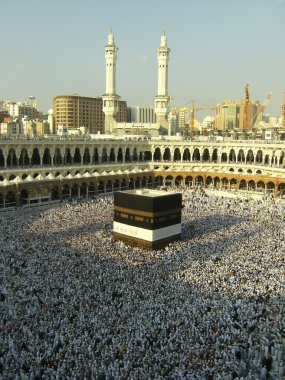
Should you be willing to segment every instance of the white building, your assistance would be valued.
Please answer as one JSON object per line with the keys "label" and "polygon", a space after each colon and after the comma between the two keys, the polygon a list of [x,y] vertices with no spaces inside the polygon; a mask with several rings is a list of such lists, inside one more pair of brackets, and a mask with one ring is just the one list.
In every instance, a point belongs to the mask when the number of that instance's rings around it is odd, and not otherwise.
{"label": "white building", "polygon": [[160,135],[161,129],[160,131],[160,126],[156,123],[115,123],[114,125],[114,129],[117,135],[124,136],[138,136],[155,137]]}
{"label": "white building", "polygon": [[54,114],[53,109],[50,109],[48,112],[48,116],[47,120],[49,124],[51,133],[55,133],[55,129]]}
{"label": "white building", "polygon": [[156,122],[156,118],[155,114],[154,109],[153,107],[132,106],[127,108],[127,121],[133,123],[154,123]]}
{"label": "white building", "polygon": [[214,128],[214,124],[215,118],[214,116],[207,116],[203,119],[202,124],[202,129],[205,130],[212,130]]}
{"label": "white building", "polygon": [[28,116],[26,117],[31,120],[42,117],[42,113],[37,110],[34,106],[32,106],[25,102],[16,102],[18,103],[12,102],[7,102],[5,106],[12,118],[18,118],[20,121],[24,116]]}

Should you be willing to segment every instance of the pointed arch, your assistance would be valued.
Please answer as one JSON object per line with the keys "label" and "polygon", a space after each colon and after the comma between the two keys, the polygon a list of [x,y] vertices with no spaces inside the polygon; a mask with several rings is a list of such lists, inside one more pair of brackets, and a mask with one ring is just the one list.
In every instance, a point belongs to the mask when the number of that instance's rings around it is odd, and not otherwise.
{"label": "pointed arch", "polygon": [[7,167],[10,167],[17,166],[17,159],[15,150],[16,149],[10,148],[8,152],[7,161]]}
{"label": "pointed arch", "polygon": [[181,153],[179,148],[177,146],[174,151],[173,160],[174,161],[181,161]]}
{"label": "pointed arch", "polygon": [[236,160],[236,154],[234,149],[231,149],[229,153],[229,162],[234,162],[235,164]]}
{"label": "pointed arch", "polygon": [[195,183],[200,186],[204,185],[204,181],[203,177],[199,175],[199,177],[198,175],[195,179]]}
{"label": "pointed arch", "polygon": [[259,149],[256,154],[255,159],[256,163],[258,164],[262,164],[263,158],[263,154],[261,150]]}
{"label": "pointed arch", "polygon": [[130,162],[131,161],[130,148],[128,147],[126,148],[125,157],[125,162]]}
{"label": "pointed arch", "polygon": [[192,160],[192,161],[199,162],[200,162],[201,156],[200,157],[200,152],[198,148],[195,148],[193,153]]}
{"label": "pointed arch", "polygon": [[180,175],[178,175],[175,179],[175,185],[177,186],[181,186],[179,185],[183,184],[183,177]]}
{"label": "pointed arch", "polygon": [[86,165],[91,163],[91,161],[90,152],[88,147],[87,146],[84,150],[83,159],[83,164]]}
{"label": "pointed arch", "polygon": [[98,148],[94,148],[93,160],[94,164],[98,164],[99,162],[99,155]]}
{"label": "pointed arch", "polygon": [[246,180],[242,179],[239,184],[239,189],[242,190],[246,190],[247,189],[247,185]]}
{"label": "pointed arch", "polygon": [[53,163],[52,162],[51,156],[49,148],[45,148],[42,161],[43,165],[48,166],[49,166]]}
{"label": "pointed arch", "polygon": [[64,161],[65,165],[71,165],[72,163],[72,157],[71,153],[70,148],[66,148],[65,150],[64,157]]}
{"label": "pointed arch", "polygon": [[203,151],[202,157],[202,161],[205,162],[209,162],[210,158],[209,149],[207,148],[206,147]]}
{"label": "pointed arch", "polygon": [[155,187],[159,187],[163,186],[163,177],[161,176],[156,176],[155,179],[154,183]]}
{"label": "pointed arch", "polygon": [[117,158],[117,162],[123,162],[123,152],[121,146],[118,150]]}
{"label": "pointed arch", "polygon": [[214,187],[216,188],[220,188],[221,184],[221,181],[219,177],[217,175],[214,179]]}
{"label": "pointed arch", "polygon": [[31,159],[32,166],[39,166],[41,162],[40,156],[38,148],[34,148],[33,151]]}
{"label": "pointed arch", "polygon": [[227,188],[229,183],[228,179],[225,177],[223,177],[222,180],[222,186],[223,188]]}
{"label": "pointed arch", "polygon": [[218,150],[216,147],[213,151],[212,156],[212,162],[217,162],[218,160]]}
{"label": "pointed arch", "polygon": [[249,149],[246,156],[246,163],[253,163],[254,161],[254,155],[252,149]]}
{"label": "pointed arch", "polygon": [[255,181],[254,180],[250,180],[248,183],[248,190],[255,190]]}
{"label": "pointed arch", "polygon": [[183,161],[189,162],[191,158],[191,154],[190,153],[189,148],[185,148],[187,149],[184,149],[183,154]]}
{"label": "pointed arch", "polygon": [[268,188],[266,189],[272,192],[275,190],[275,185],[271,180],[270,182],[268,182],[266,187]]}
{"label": "pointed arch", "polygon": [[136,162],[138,161],[138,156],[137,149],[138,148],[134,147],[133,152],[133,161]]}
{"label": "pointed arch", "polygon": [[223,152],[221,155],[221,162],[222,162],[226,163],[228,158],[228,156],[226,152]]}
{"label": "pointed arch", "polygon": [[81,153],[79,148],[78,147],[75,149],[74,156],[74,164],[81,164]]}
{"label": "pointed arch", "polygon": [[243,149],[239,149],[237,159],[238,162],[241,163],[245,162],[245,154]]}
{"label": "pointed arch", "polygon": [[108,159],[107,150],[105,146],[102,150],[101,162],[103,163],[107,163],[108,161]]}
{"label": "pointed arch", "polygon": [[188,186],[192,186],[193,184],[193,177],[188,175],[185,179],[185,185]]}
{"label": "pointed arch", "polygon": [[58,148],[55,149],[54,158],[54,165],[58,166],[62,165],[62,161],[61,150]]}
{"label": "pointed arch", "polygon": [[207,176],[206,181],[206,186],[208,187],[212,185],[213,184],[213,180],[211,176]]}
{"label": "pointed arch", "polygon": [[154,152],[153,156],[153,160],[156,161],[161,161],[161,151],[159,147],[157,147]]}
{"label": "pointed arch", "polygon": [[236,189],[237,187],[237,182],[236,178],[233,178],[231,179],[229,184],[231,189]]}
{"label": "pointed arch", "polygon": [[168,175],[165,179],[165,185],[168,186],[172,186],[173,184],[173,177],[172,175]]}
{"label": "pointed arch", "polygon": [[260,180],[257,182],[256,188],[257,186],[257,191],[264,191],[265,189],[265,185],[264,181]]}
{"label": "pointed arch", "polygon": [[166,161],[171,161],[171,152],[169,147],[167,147],[164,152],[163,155],[163,160]]}
{"label": "pointed arch", "polygon": [[113,146],[110,151],[109,160],[111,162],[115,162],[116,160],[115,148],[114,150]]}
{"label": "pointed arch", "polygon": [[[19,160],[19,164],[23,167],[25,166],[29,166],[29,158],[28,153],[26,148],[23,148],[21,151]],[[1,152],[0,154],[0,167],[1,165]]]}

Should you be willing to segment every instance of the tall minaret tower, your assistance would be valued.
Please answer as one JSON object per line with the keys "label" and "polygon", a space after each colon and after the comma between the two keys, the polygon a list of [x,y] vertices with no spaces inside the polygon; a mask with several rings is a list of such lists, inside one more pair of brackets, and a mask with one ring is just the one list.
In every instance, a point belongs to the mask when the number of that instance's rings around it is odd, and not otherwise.
{"label": "tall minaret tower", "polygon": [[102,97],[103,101],[103,111],[105,115],[105,134],[112,134],[114,130],[114,125],[116,121],[116,116],[118,112],[119,102],[120,97],[116,93],[116,67],[117,53],[118,49],[115,44],[114,36],[111,30],[108,36],[108,43],[105,47],[106,73],[106,89],[105,93]]}
{"label": "tall minaret tower", "polygon": [[169,105],[170,98],[168,94],[168,68],[169,54],[170,50],[167,45],[167,41],[166,36],[164,31],[161,37],[161,42],[160,46],[157,50],[158,66],[158,92],[154,99],[155,107],[155,111],[157,123],[162,127],[168,131],[168,120],[167,120]]}

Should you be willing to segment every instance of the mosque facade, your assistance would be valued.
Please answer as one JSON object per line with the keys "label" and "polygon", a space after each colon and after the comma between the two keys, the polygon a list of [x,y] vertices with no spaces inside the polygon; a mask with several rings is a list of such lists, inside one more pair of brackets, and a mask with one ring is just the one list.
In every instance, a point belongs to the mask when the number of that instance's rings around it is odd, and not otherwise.
{"label": "mosque facade", "polygon": [[74,138],[62,140],[58,139],[52,140],[0,140],[0,208],[13,207],[42,200],[57,202],[66,199],[79,198],[126,189],[151,188],[176,185],[187,186],[201,185],[207,187],[243,190],[248,191],[267,191],[281,195],[285,190],[285,147],[283,143],[252,142],[248,141],[216,142],[175,141],[140,141],[110,140],[100,141]]}
{"label": "mosque facade", "polygon": [[[234,189],[248,191],[269,191],[276,195],[285,193],[285,145],[281,142],[270,142],[262,140],[201,141],[162,139],[146,139],[134,140],[112,136],[115,130],[120,99],[116,89],[116,63],[118,50],[111,30],[105,50],[106,68],[106,88],[103,97],[103,111],[105,115],[105,125],[106,139],[92,139],[87,136],[60,139],[56,137],[29,139],[0,139],[0,210],[17,206],[36,205],[46,202],[59,202],[63,200],[93,196],[102,193],[110,193],[119,190],[129,190],[143,188],[155,188],[176,185]],[[168,92],[168,74],[169,50],[165,33],[163,33],[157,53],[158,63],[158,92],[154,99],[155,116],[159,127],[165,130],[170,98]]]}

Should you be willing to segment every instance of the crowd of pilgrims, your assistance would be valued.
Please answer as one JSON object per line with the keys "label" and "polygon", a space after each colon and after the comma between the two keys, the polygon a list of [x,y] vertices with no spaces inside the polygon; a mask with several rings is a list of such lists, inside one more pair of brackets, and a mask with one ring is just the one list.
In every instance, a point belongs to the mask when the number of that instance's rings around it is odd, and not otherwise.
{"label": "crowd of pilgrims", "polygon": [[285,374],[285,308],[284,304],[285,284],[285,235],[284,205],[270,196],[255,199],[243,197],[223,197],[216,194],[206,194],[202,189],[177,189],[183,193],[182,228],[182,239],[161,250],[149,251],[130,247],[112,238],[113,196],[66,203],[46,209],[22,209],[0,216],[0,379],[214,379],[282,379]]}

